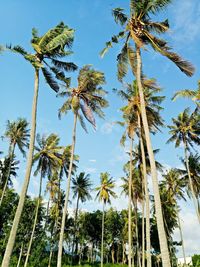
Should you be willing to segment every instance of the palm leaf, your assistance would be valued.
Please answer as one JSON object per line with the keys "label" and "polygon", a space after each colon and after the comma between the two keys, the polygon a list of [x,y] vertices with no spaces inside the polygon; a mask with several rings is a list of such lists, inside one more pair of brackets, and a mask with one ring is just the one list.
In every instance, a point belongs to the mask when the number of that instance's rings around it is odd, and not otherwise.
{"label": "palm leaf", "polygon": [[59,87],[57,83],[54,79],[52,75],[47,69],[43,67],[42,70],[43,74],[48,85],[56,92],[60,91],[59,90]]}
{"label": "palm leaf", "polygon": [[124,13],[123,11],[125,10],[121,8],[116,8],[112,10],[112,14],[114,18],[116,23],[118,23],[123,26],[126,22],[127,22],[128,18]]}
{"label": "palm leaf", "polygon": [[66,72],[73,71],[77,70],[78,66],[71,62],[64,62],[56,59],[52,59],[52,64],[58,69],[68,71]]}
{"label": "palm leaf", "polygon": [[80,106],[85,118],[93,125],[96,130],[96,126],[95,119],[93,113],[91,109],[84,100],[84,104],[81,103]]}

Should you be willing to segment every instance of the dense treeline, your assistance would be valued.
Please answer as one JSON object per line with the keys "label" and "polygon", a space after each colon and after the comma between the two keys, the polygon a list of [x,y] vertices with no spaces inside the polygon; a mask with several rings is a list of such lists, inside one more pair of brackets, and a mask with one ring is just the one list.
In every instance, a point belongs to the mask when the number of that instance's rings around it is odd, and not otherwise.
{"label": "dense treeline", "polygon": [[[101,53],[102,57],[116,43],[122,46],[117,58],[117,78],[122,83],[121,89],[113,90],[124,102],[121,112],[121,121],[114,122],[125,129],[120,142],[122,146],[129,145],[128,161],[123,167],[125,177],[112,177],[109,170],[101,173],[99,186],[93,187],[93,182],[89,174],[79,171],[79,157],[76,153],[77,125],[80,124],[87,133],[87,123],[96,129],[96,117],[105,118],[104,109],[109,105],[104,88],[106,82],[105,74],[91,65],[78,66],[73,62],[69,62],[67,58],[72,52],[75,31],[62,22],[42,35],[35,29],[32,30],[31,53],[19,45],[0,46],[0,50],[18,54],[32,66],[35,79],[31,123],[22,118],[15,121],[7,121],[6,130],[2,135],[8,142],[9,151],[3,151],[0,167],[0,239],[1,262],[3,267],[16,266],[55,266],[60,267],[68,264],[95,263],[99,261],[102,267],[104,263],[123,264],[140,267],[162,266],[164,267],[177,266],[176,252],[177,246],[181,246],[185,265],[186,261],[183,235],[181,225],[179,200],[193,201],[197,217],[200,223],[200,156],[197,151],[200,144],[200,115],[199,111],[200,89],[199,82],[197,90],[183,90],[176,93],[173,98],[188,97],[193,101],[194,109],[185,108],[176,118],[172,118],[172,123],[168,126],[170,137],[168,141],[184,149],[181,158],[182,168],[165,169],[155,157],[159,150],[152,147],[151,135],[155,135],[166,125],[161,115],[164,97],[155,79],[147,77],[144,72],[142,63],[148,46],[172,62],[187,76],[192,76],[195,70],[191,63],[181,58],[160,35],[170,30],[168,20],[154,21],[158,12],[164,9],[172,1],[168,0],[144,0],[136,1],[130,0],[130,12],[126,14],[124,8],[114,8],[112,12],[115,21],[121,29],[119,34],[112,36]],[[37,134],[37,117],[38,95],[42,76],[57,96],[65,99],[58,112],[59,119],[71,112],[73,115],[72,140],[70,145],[61,146],[59,136],[54,133],[47,135]],[[21,191],[19,195],[14,191],[12,182],[20,167],[19,152],[28,159]],[[116,181],[120,178],[122,182],[121,193],[126,195],[127,209],[120,211],[107,208],[114,198],[121,198],[116,193]],[[90,200],[95,193],[98,201],[102,203],[102,211],[84,212],[80,210],[80,203]],[[31,173],[39,179],[39,189],[34,200],[27,195]],[[76,80],[77,86],[73,88],[69,72],[77,71]],[[180,230],[180,240],[173,240],[174,229]],[[72,213],[70,208],[72,201],[77,206]],[[149,179],[152,179],[153,193],[149,189]],[[126,77],[129,70],[132,75],[131,79]],[[158,178],[159,173],[162,177],[161,182]],[[198,265],[197,255],[194,260]]]}

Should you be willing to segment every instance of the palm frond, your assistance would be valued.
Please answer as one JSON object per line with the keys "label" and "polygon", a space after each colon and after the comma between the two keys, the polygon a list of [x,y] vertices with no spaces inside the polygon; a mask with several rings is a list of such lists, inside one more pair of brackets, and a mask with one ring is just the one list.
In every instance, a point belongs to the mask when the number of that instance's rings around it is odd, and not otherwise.
{"label": "palm frond", "polygon": [[84,120],[83,116],[78,113],[78,118],[82,128],[84,129],[86,133],[88,133],[86,125],[84,121]]}
{"label": "palm frond", "polygon": [[47,69],[43,67],[42,70],[43,74],[48,85],[56,92],[60,91],[59,90],[59,87],[57,82],[55,80],[52,75]]}
{"label": "palm frond", "polygon": [[124,9],[120,8],[116,8],[112,10],[112,14],[114,18],[116,23],[118,23],[123,26],[126,22],[127,22],[128,18],[124,12],[123,13]]}
{"label": "palm frond", "polygon": [[80,105],[82,112],[85,118],[92,124],[95,129],[96,129],[96,124],[94,116],[92,110],[87,104],[84,100],[84,103]]}
{"label": "palm frond", "polygon": [[56,59],[52,59],[52,63],[57,69],[64,70],[67,72],[73,71],[77,70],[78,66],[71,62],[64,62]]}

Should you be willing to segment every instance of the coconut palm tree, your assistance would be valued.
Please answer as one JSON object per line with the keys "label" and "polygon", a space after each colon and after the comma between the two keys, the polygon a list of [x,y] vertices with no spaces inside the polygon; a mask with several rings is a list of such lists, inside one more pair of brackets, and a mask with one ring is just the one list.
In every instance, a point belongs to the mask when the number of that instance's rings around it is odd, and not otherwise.
{"label": "coconut palm tree", "polygon": [[39,208],[41,204],[42,183],[42,179],[46,176],[51,176],[53,170],[58,168],[61,163],[61,161],[58,155],[58,153],[64,148],[58,145],[60,140],[58,136],[54,134],[50,134],[49,136],[42,136],[42,137],[38,134],[36,140],[37,138],[38,147],[35,148],[37,152],[36,153],[33,158],[33,163],[38,162],[38,164],[34,174],[36,177],[40,172],[40,180],[39,191],[37,201],[33,226],[31,235],[29,243],[24,266],[25,267],[27,266],[30,254],[32,244],[34,236],[38,216]]}
{"label": "coconut palm tree", "polygon": [[[136,81],[131,84],[126,85],[126,91],[120,90],[117,92],[119,96],[129,102],[126,106],[121,109],[123,112],[123,119],[130,120],[129,124],[132,125],[132,131],[136,131],[138,135],[139,139],[141,154],[139,151],[140,158],[136,157],[136,153],[137,152],[133,151],[136,162],[140,159],[140,167],[143,180],[145,194],[146,204],[146,228],[147,250],[147,260],[148,266],[151,266],[151,260],[150,247],[151,249],[150,240],[150,218],[149,197],[147,177],[147,172],[150,172],[150,163],[145,160],[149,159],[147,155],[144,150],[144,133],[141,126],[141,121],[140,102],[138,88]],[[165,97],[157,95],[161,90],[159,86],[156,83],[155,79],[148,79],[145,77],[143,77],[144,92],[145,98],[145,102],[147,115],[150,127],[152,133],[154,133],[158,130],[160,126],[163,126],[163,121],[159,113],[162,108],[160,105],[164,98]],[[121,140],[122,145],[125,142],[126,132],[125,132]],[[144,263],[144,251],[143,253],[143,265]],[[158,163],[156,167],[161,167]],[[125,125],[122,122],[121,125]],[[129,163],[130,164],[132,160],[130,160]],[[148,171],[146,165],[148,165]],[[130,155],[132,158],[132,153]]]}
{"label": "coconut palm tree", "polygon": [[[142,122],[144,130],[146,142],[151,164],[151,170],[156,208],[156,214],[159,238],[163,264],[164,267],[170,267],[170,261],[167,243],[166,235],[164,230],[164,226],[159,191],[157,174],[153,150],[151,142],[149,126],[145,107],[145,103],[142,79],[142,66],[141,49],[146,48],[147,45],[151,46],[155,51],[166,57],[177,65],[178,68],[188,76],[192,76],[194,72],[194,68],[186,61],[182,59],[179,55],[172,51],[170,47],[165,40],[161,39],[156,35],[164,33],[169,29],[168,19],[162,22],[153,21],[152,15],[156,15],[159,11],[163,10],[172,0],[161,0],[157,1],[151,0],[130,0],[130,14],[129,16],[125,14],[123,8],[115,8],[113,11],[115,22],[119,24],[123,27],[122,31],[118,34],[113,36],[110,41],[106,43],[106,48],[101,52],[102,56],[106,53],[108,49],[121,40],[125,40],[120,53],[117,57],[118,65],[118,79],[121,81],[128,71],[128,67],[130,66],[132,71],[136,78],[139,92]],[[135,49],[131,46],[132,41],[135,45]]]}
{"label": "coconut palm tree", "polygon": [[195,90],[187,89],[181,90],[176,92],[172,99],[172,100],[176,100],[179,97],[190,98],[199,108],[200,106],[200,79],[198,82],[198,88]]}
{"label": "coconut palm tree", "polygon": [[101,200],[103,204],[102,217],[102,231],[101,250],[101,267],[103,267],[103,260],[104,238],[104,222],[105,210],[105,206],[108,202],[110,205],[111,201],[111,197],[115,198],[117,197],[115,192],[113,190],[114,186],[115,188],[115,183],[112,177],[110,177],[110,174],[106,172],[100,174],[100,186],[96,187],[95,190],[95,191],[97,191],[96,199],[97,197],[100,202]]}
{"label": "coconut palm tree", "polygon": [[[198,211],[200,215],[200,200],[199,202],[200,194],[200,155],[197,153],[194,154],[192,153],[191,152],[188,158],[188,163],[190,171],[193,188],[195,196],[197,203]],[[189,196],[191,196],[191,194],[190,183],[188,183],[189,179],[188,180],[188,175],[186,163],[184,159],[182,159],[182,163],[184,164],[185,168],[184,170],[180,169],[179,170],[186,182],[187,190]]]}
{"label": "coconut palm tree", "polygon": [[77,69],[76,65],[72,63],[68,63],[58,60],[58,58],[63,57],[69,54],[69,51],[66,51],[65,48],[71,48],[73,41],[74,31],[75,30],[71,29],[62,22],[43,35],[39,36],[36,29],[33,29],[32,34],[32,38],[31,43],[34,53],[32,54],[25,51],[25,49],[20,46],[8,47],[8,49],[21,55],[33,66],[35,74],[34,90],[34,94],[32,108],[32,112],[30,142],[28,156],[27,161],[27,165],[24,182],[22,189],[18,206],[13,223],[6,249],[3,260],[3,266],[8,267],[14,244],[16,236],[18,226],[22,212],[30,178],[32,166],[32,162],[34,150],[36,127],[37,102],[38,98],[39,84],[39,73],[41,69],[48,84],[54,91],[58,92],[59,87],[55,79],[53,78],[52,73],[53,73],[57,76],[55,77],[60,79],[64,76],[63,71],[73,70]]}
{"label": "coconut palm tree", "polygon": [[[92,184],[90,178],[90,174],[85,174],[85,172],[82,172],[74,178],[72,178],[72,183],[73,199],[77,198],[75,214],[74,222],[75,224],[74,231],[75,229],[74,237],[74,241],[76,241],[76,246],[75,253],[77,253],[78,245],[78,243],[75,237],[76,237],[77,227],[77,218],[79,207],[79,201],[83,202],[82,203],[88,200],[92,199],[92,198],[90,193]],[[74,252],[74,243],[73,245],[72,252]]]}
{"label": "coconut palm tree", "polygon": [[102,118],[105,116],[102,109],[108,106],[107,100],[105,100],[104,96],[107,92],[102,89],[102,87],[105,83],[105,78],[103,73],[94,69],[89,65],[85,65],[80,71],[78,77],[78,84],[76,88],[69,88],[67,83],[66,85],[65,83],[66,89],[64,92],[60,93],[60,96],[67,97],[67,99],[62,106],[59,111],[59,117],[62,114],[66,114],[71,109],[74,115],[74,120],[72,134],[72,143],[70,163],[68,172],[68,176],[66,190],[65,205],[64,205],[59,243],[58,254],[57,267],[61,267],[62,259],[62,252],[64,233],[64,229],[66,216],[69,197],[71,177],[72,173],[72,168],[74,159],[74,155],[76,139],[76,133],[77,119],[79,119],[82,127],[87,131],[84,119],[85,118],[95,127],[96,125],[94,115],[95,114]]}
{"label": "coconut palm tree", "polygon": [[173,142],[175,143],[175,147],[179,147],[180,145],[184,145],[185,162],[188,176],[190,189],[192,196],[195,208],[199,222],[200,224],[200,215],[198,211],[198,205],[197,205],[195,193],[190,170],[188,156],[188,152],[193,145],[195,144],[199,145],[200,143],[200,127],[199,116],[196,109],[194,113],[190,113],[189,107],[182,112],[180,113],[176,119],[172,118],[173,125],[169,126],[168,126],[170,130],[169,132],[171,136],[167,142],[168,143]]}
{"label": "coconut palm tree", "polygon": [[165,190],[166,194],[167,192],[167,197],[170,204],[171,205],[175,205],[176,210],[177,214],[178,226],[180,231],[181,243],[183,252],[183,256],[185,264],[186,264],[186,258],[182,230],[181,226],[179,213],[179,209],[177,201],[178,200],[182,199],[186,201],[184,194],[184,190],[186,183],[184,178],[182,177],[181,176],[180,170],[176,169],[170,169],[167,173],[163,175],[164,180],[161,181],[160,185],[162,189],[161,189],[162,191],[164,186]]}
{"label": "coconut palm tree", "polygon": [[4,135],[9,141],[9,149],[8,156],[10,159],[8,167],[7,176],[5,181],[3,190],[1,196],[0,202],[0,206],[1,206],[5,193],[10,176],[10,172],[12,160],[14,157],[15,149],[16,145],[20,151],[25,158],[25,148],[29,147],[28,146],[29,132],[28,127],[28,123],[25,119],[21,118],[20,118],[13,122],[7,121],[6,130]]}

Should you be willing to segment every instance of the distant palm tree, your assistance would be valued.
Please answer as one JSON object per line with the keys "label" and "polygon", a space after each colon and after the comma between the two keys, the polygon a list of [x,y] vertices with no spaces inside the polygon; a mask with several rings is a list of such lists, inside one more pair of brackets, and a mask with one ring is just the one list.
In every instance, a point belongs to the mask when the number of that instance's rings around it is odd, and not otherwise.
{"label": "distant palm tree", "polygon": [[68,178],[66,190],[65,204],[63,210],[62,223],[59,243],[58,254],[57,267],[61,267],[62,261],[62,253],[64,233],[65,222],[68,204],[69,195],[72,170],[76,140],[76,132],[77,120],[78,118],[82,126],[87,132],[84,120],[85,117],[95,128],[96,125],[94,115],[95,114],[103,118],[104,116],[102,109],[108,106],[108,103],[104,96],[107,93],[102,89],[102,85],[105,84],[105,78],[103,73],[94,69],[89,65],[85,65],[80,71],[78,77],[78,86],[75,88],[68,88],[68,84],[65,84],[67,90],[60,94],[60,96],[68,97],[67,99],[60,109],[59,112],[59,117],[62,114],[66,114],[70,109],[74,114],[74,120],[72,134],[72,142],[70,163],[68,173]]}
{"label": "distant palm tree", "polygon": [[105,206],[108,202],[110,205],[111,201],[111,195],[114,199],[115,198],[117,197],[115,192],[113,190],[114,186],[115,188],[115,183],[112,177],[110,177],[110,174],[106,172],[100,174],[100,178],[101,182],[100,186],[96,187],[94,191],[98,191],[96,197],[98,200],[103,202],[102,222],[102,231],[101,250],[101,267],[103,267],[103,260],[104,254],[103,256],[104,242],[104,222],[105,210]]}
{"label": "distant palm tree", "polygon": [[[141,1],[130,0],[130,14],[128,15],[124,14],[124,9],[118,8],[113,9],[113,15],[116,23],[122,26],[122,30],[116,35],[112,36],[111,41],[107,42],[106,46],[102,52],[102,56],[106,53],[109,48],[113,47],[113,44],[118,43],[123,39],[123,47],[117,57],[118,67],[118,79],[121,81],[127,73],[130,65],[132,71],[136,78],[139,91],[140,104],[141,110],[141,115],[145,137],[151,164],[151,174],[152,178],[156,209],[156,214],[158,230],[163,264],[164,267],[170,267],[170,260],[163,220],[161,203],[160,199],[158,181],[154,155],[150,135],[150,129],[146,112],[145,104],[144,91],[142,80],[142,66],[141,49],[145,48],[149,46],[162,55],[166,57],[177,65],[178,68],[188,76],[192,76],[194,72],[194,68],[188,62],[184,60],[177,54],[171,51],[171,49],[166,40],[161,39],[158,35],[166,32],[169,28],[168,20],[163,21],[161,22],[153,21],[152,15],[156,15],[160,11],[166,8],[166,7],[172,0],[160,0],[156,1],[152,0],[139,0]],[[135,45],[135,50],[132,45],[132,41]]]}
{"label": "distant palm tree", "polygon": [[172,100],[175,100],[179,97],[190,98],[199,108],[200,106],[200,79],[198,82],[198,88],[195,90],[188,89],[177,91],[173,97]]}
{"label": "distant palm tree", "polygon": [[16,145],[20,151],[25,158],[25,148],[29,147],[28,146],[29,132],[28,127],[28,123],[25,119],[21,118],[20,118],[13,122],[7,121],[6,130],[5,134],[4,135],[9,141],[9,148],[8,157],[10,158],[8,167],[7,176],[4,185],[3,190],[1,196],[0,202],[0,206],[1,206],[5,192],[7,187],[8,181],[10,177],[10,171],[13,158],[14,158],[15,149]]}
{"label": "distant palm tree", "polygon": [[[76,247],[75,252],[77,255],[78,243],[75,237],[76,237],[77,227],[77,218],[79,207],[79,201],[84,202],[87,200],[89,200],[92,198],[90,193],[92,184],[90,178],[90,174],[85,174],[85,172],[81,172],[80,174],[75,177],[77,178],[72,178],[72,185],[73,197],[74,199],[77,198],[74,223],[75,224],[74,231],[75,229],[74,238],[74,242],[76,241]],[[72,251],[74,252],[74,243],[73,245]]]}
{"label": "distant palm tree", "polygon": [[39,191],[37,201],[33,226],[26,256],[24,267],[28,266],[28,262],[32,245],[33,240],[38,217],[39,208],[41,204],[42,183],[42,179],[46,176],[51,176],[52,172],[59,167],[59,164],[61,164],[61,161],[57,154],[64,148],[61,146],[59,146],[59,140],[60,140],[58,136],[54,134],[50,134],[48,137],[37,135],[37,137],[38,147],[35,148],[37,152],[36,153],[33,158],[33,163],[38,162],[38,164],[35,172],[33,173],[36,177],[40,171],[40,180]]}
{"label": "distant palm tree", "polygon": [[[189,157],[188,158],[188,163],[190,171],[193,188],[197,203],[198,211],[200,215],[200,156],[198,153],[194,154],[190,153]],[[188,180],[188,175],[186,163],[184,159],[182,159],[182,162],[185,166],[185,170],[179,170],[179,171],[183,176],[184,180],[185,179],[187,187],[188,187],[187,191],[190,197],[191,193],[190,183],[188,183],[189,179]]]}
{"label": "distant palm tree", "polygon": [[30,179],[34,149],[36,128],[37,102],[38,98],[39,84],[39,73],[41,69],[46,80],[49,85],[54,91],[58,92],[59,87],[52,75],[53,72],[58,79],[64,76],[63,71],[74,70],[78,68],[75,64],[63,62],[57,59],[59,57],[63,57],[69,54],[69,51],[64,50],[66,47],[70,48],[73,42],[74,31],[75,30],[71,29],[62,22],[42,36],[38,36],[37,30],[35,29],[32,30],[32,37],[31,44],[35,54],[31,54],[25,51],[25,49],[19,46],[8,47],[8,49],[21,55],[33,66],[35,73],[34,94],[32,108],[32,117],[31,130],[29,150],[27,161],[27,165],[24,182],[20,196],[20,198],[15,216],[4,256],[2,263],[4,267],[8,267],[13,249],[16,236],[17,230],[23,209],[25,199]]}
{"label": "distant palm tree", "polygon": [[181,199],[186,200],[184,194],[184,190],[186,183],[184,178],[182,177],[181,176],[180,170],[176,169],[170,169],[167,173],[163,175],[164,180],[162,180],[160,184],[161,188],[164,187],[167,195],[168,200],[170,204],[171,205],[175,205],[177,216],[178,224],[180,232],[182,249],[183,251],[183,256],[185,264],[186,264],[186,258],[182,230],[181,226],[179,213],[179,209],[177,201]]}
{"label": "distant palm tree", "polygon": [[167,143],[174,142],[175,142],[175,147],[179,147],[182,143],[184,147],[185,160],[189,183],[190,188],[194,204],[196,212],[199,222],[200,224],[200,214],[198,211],[198,207],[196,202],[196,198],[194,188],[190,170],[188,156],[188,152],[193,145],[194,144],[200,145],[200,125],[199,116],[197,112],[196,111],[191,114],[189,112],[189,107],[182,112],[180,113],[176,119],[174,117],[172,120],[173,124],[172,126],[168,126],[170,130],[169,132],[171,136],[167,142]]}

